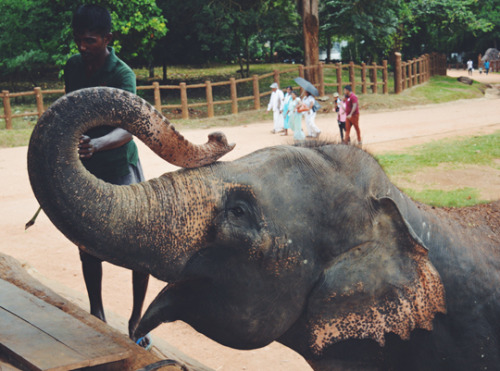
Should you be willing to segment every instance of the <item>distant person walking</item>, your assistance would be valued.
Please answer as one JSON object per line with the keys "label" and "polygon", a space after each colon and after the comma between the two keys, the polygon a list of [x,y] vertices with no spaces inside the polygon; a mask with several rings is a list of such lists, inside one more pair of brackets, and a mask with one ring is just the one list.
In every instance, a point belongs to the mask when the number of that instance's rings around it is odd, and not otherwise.
{"label": "distant person walking", "polygon": [[485,71],[486,75],[488,75],[490,67],[490,63],[489,61],[485,61],[484,64]]}
{"label": "distant person walking", "polygon": [[337,120],[340,132],[341,139],[343,142],[344,138],[345,127],[346,115],[345,98],[340,98],[339,94],[336,91],[333,96],[334,96],[335,102],[335,109],[337,113]]}
{"label": "distant person walking", "polygon": [[282,112],[284,120],[284,133],[280,134],[283,136],[287,136],[288,134],[288,130],[290,127],[289,119],[290,121],[289,108],[290,102],[292,101],[292,97],[291,93],[292,91],[292,87],[288,86],[284,97],[283,106],[283,110]]}
{"label": "distant person walking", "polygon": [[299,98],[293,89],[291,92],[291,100],[288,109],[290,128],[294,131],[294,140],[305,140],[305,135],[302,129],[302,114],[298,110],[302,103],[300,98]]}
{"label": "distant person walking", "polygon": [[467,67],[468,73],[471,77],[473,73],[473,62],[470,58],[467,62]]}
{"label": "distant person walking", "polygon": [[313,95],[307,91],[305,91],[306,96],[303,100],[303,104],[307,106],[308,110],[304,112],[306,122],[306,126],[308,135],[307,136],[311,138],[318,138],[321,133],[321,131],[315,124],[316,111],[313,108],[316,102],[316,101]]}
{"label": "distant person walking", "polygon": [[359,124],[359,104],[357,96],[353,93],[350,85],[346,85],[344,88],[344,92],[346,101],[346,126],[345,137],[343,141],[345,144],[349,144],[350,140],[350,132],[352,125],[356,129],[358,144],[360,147],[362,144],[360,131]]}
{"label": "distant person walking", "polygon": [[273,129],[271,132],[273,134],[281,132],[284,130],[284,122],[282,112],[283,112],[283,108],[284,94],[279,88],[278,84],[276,82],[269,85],[272,90],[270,100],[268,106],[267,111],[273,111],[273,120],[274,124]]}

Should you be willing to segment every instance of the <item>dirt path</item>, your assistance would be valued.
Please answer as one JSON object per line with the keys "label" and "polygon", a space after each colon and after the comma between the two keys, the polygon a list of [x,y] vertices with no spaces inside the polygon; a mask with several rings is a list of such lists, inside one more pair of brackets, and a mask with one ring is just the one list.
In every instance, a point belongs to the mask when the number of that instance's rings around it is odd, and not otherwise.
{"label": "dirt path", "polygon": [[[30,188],[26,168],[26,147],[7,149],[0,149],[0,251],[16,258],[25,263],[36,276],[60,293],[86,308],[88,307],[77,249],[52,226],[46,216],[42,213],[35,226],[25,232],[24,225],[38,207]],[[495,93],[485,98],[412,108],[401,111],[362,113],[361,126],[365,147],[374,153],[391,150],[398,150],[413,145],[447,137],[478,135],[491,133],[500,129],[500,99]],[[255,351],[240,351],[221,346],[198,333],[182,322],[162,326],[153,333],[159,343],[164,340],[216,370],[305,370],[310,369],[303,359],[292,351],[276,343]],[[125,332],[127,319],[131,310],[131,275],[129,271],[105,264],[103,295],[110,323]],[[222,128],[229,140],[237,143],[237,148],[223,160],[232,160],[262,147],[290,143],[290,138],[270,134],[271,125],[270,121],[239,127]],[[141,159],[147,179],[175,169],[158,158],[143,145],[139,143]],[[339,138],[338,129],[333,114],[318,117],[317,123],[323,132],[323,136],[334,140]],[[196,143],[204,142],[211,129],[182,132],[186,137]],[[148,304],[165,284],[152,279],[146,303]],[[500,187],[493,185],[492,198],[500,198]],[[483,179],[476,187],[488,187],[488,179]],[[490,82],[500,83],[500,75],[491,75],[499,80]],[[460,185],[460,178],[455,181]]]}

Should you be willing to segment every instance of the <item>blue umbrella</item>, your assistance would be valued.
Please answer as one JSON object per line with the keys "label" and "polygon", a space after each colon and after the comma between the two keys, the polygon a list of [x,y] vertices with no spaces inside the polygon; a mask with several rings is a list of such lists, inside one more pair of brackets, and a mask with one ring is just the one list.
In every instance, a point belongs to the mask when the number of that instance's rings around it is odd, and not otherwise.
{"label": "blue umbrella", "polygon": [[293,80],[298,84],[298,85],[311,94],[318,97],[319,93],[316,87],[308,81],[303,78],[299,77],[298,77]]}

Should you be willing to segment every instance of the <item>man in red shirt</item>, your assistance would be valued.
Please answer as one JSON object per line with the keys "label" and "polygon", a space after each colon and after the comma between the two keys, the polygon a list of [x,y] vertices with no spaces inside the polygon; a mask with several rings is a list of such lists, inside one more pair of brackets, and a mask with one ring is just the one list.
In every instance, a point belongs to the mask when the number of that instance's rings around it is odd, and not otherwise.
{"label": "man in red shirt", "polygon": [[346,119],[345,136],[343,142],[348,145],[350,141],[350,130],[353,125],[355,129],[357,134],[358,145],[361,146],[362,144],[360,131],[359,126],[359,105],[357,96],[353,93],[350,85],[346,85],[344,88],[344,93],[347,100],[346,105],[346,112],[347,116]]}

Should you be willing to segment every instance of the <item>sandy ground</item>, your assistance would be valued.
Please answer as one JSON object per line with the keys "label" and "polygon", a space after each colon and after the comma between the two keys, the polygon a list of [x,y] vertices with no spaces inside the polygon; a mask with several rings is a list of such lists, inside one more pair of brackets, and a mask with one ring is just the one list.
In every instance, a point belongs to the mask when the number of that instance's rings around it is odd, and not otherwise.
{"label": "sandy ground", "polygon": [[[24,225],[38,207],[29,184],[26,167],[26,147],[0,150],[0,251],[19,259],[38,278],[58,292],[87,309],[88,304],[77,250],[50,222],[42,212],[34,227],[24,232]],[[400,111],[361,113],[360,122],[365,148],[374,153],[402,149],[406,147],[447,137],[478,135],[491,133],[500,129],[500,96],[493,90],[485,98],[434,105],[416,107]],[[153,335],[159,343],[164,340],[215,370],[305,370],[310,369],[306,362],[294,352],[276,343],[261,349],[250,351],[240,351],[221,346],[198,333],[182,322],[163,325],[154,331]],[[109,323],[125,332],[127,319],[131,311],[131,274],[127,270],[105,264],[103,295]],[[271,121],[223,129],[229,140],[237,143],[235,150],[223,159],[232,160],[262,147],[290,143],[292,138],[270,134]],[[459,176],[446,177],[449,187],[461,188],[462,184],[488,190],[488,198],[500,200],[499,173],[489,177],[478,178],[463,170]],[[141,160],[147,178],[155,177],[175,168],[160,159],[139,142]],[[334,116],[330,114],[318,117],[317,123],[323,132],[322,137],[339,140],[338,128]],[[188,139],[196,143],[204,143],[210,130],[183,131]],[[147,299],[147,305],[165,284],[154,279],[150,283]],[[485,82],[500,84],[500,74],[480,75],[476,72],[473,77]],[[451,71],[449,75],[456,76],[464,75],[464,71]],[[438,173],[432,183],[440,182]]]}

